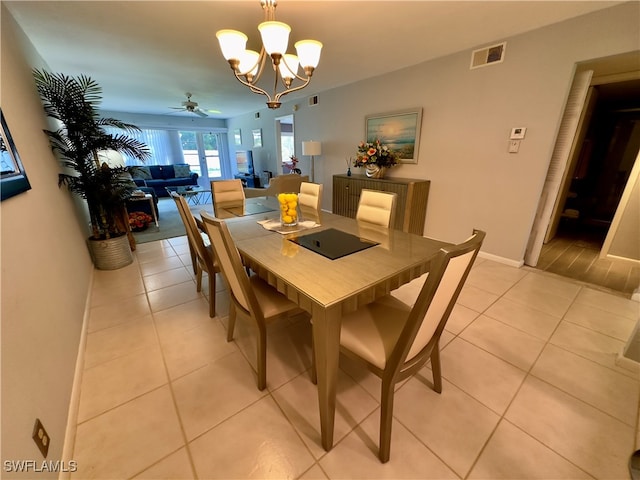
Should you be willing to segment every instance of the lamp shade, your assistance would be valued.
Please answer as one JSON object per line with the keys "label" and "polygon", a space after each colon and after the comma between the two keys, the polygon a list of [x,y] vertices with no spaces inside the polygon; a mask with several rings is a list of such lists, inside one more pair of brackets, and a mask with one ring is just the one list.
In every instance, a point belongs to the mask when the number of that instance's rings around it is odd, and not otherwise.
{"label": "lamp shade", "polygon": [[302,67],[311,67],[315,69],[319,63],[321,51],[323,45],[321,42],[313,40],[302,40],[295,43],[295,47]]}
{"label": "lamp shade", "polygon": [[302,141],[302,154],[306,156],[312,156],[321,155],[321,142],[317,141]]}
{"label": "lamp shade", "polygon": [[120,168],[125,167],[125,160],[123,156],[120,152],[113,150],[102,150],[97,152],[98,158],[100,164],[106,163],[110,168]]}
{"label": "lamp shade", "polygon": [[284,79],[288,78],[291,79],[295,78],[296,74],[298,70],[299,61],[296,55],[289,54],[285,54],[283,59],[284,60],[280,62],[279,67],[280,74]]}
{"label": "lamp shade", "polygon": [[241,54],[240,59],[240,63],[238,69],[240,74],[256,75],[258,71],[259,63],[259,53],[252,50],[247,49]]}
{"label": "lamp shade", "polygon": [[215,34],[218,40],[224,57],[227,60],[233,59],[240,60],[243,52],[244,52],[248,38],[244,33],[235,30],[225,29],[224,30],[220,30]]}
{"label": "lamp shade", "polygon": [[271,21],[267,21],[262,23],[258,26],[264,47],[266,51],[269,55],[276,54],[285,54],[287,49],[290,30],[291,30],[289,26],[283,22]]}

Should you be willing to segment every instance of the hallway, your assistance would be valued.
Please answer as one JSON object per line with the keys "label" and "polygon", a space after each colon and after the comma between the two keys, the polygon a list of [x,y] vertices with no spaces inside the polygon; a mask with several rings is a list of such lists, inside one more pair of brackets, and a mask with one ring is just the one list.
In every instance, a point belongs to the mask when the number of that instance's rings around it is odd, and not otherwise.
{"label": "hallway", "polygon": [[588,232],[559,231],[557,236],[543,246],[536,269],[546,271],[593,285],[603,287],[624,294],[625,298],[630,298],[633,293],[640,286],[640,267],[629,262],[598,258],[606,234],[595,230]]}

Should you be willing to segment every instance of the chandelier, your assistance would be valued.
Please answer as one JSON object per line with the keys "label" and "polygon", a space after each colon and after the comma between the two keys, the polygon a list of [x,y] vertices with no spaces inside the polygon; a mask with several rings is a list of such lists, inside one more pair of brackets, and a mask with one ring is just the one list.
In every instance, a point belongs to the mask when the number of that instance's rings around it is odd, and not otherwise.
{"label": "chandelier", "polygon": [[[314,71],[319,62],[322,43],[315,40],[302,40],[295,43],[296,55],[286,53],[291,28],[286,23],[275,21],[275,9],[277,5],[277,0],[261,0],[260,2],[265,14],[265,21],[258,25],[263,45],[260,52],[246,49],[246,45],[248,38],[244,33],[229,29],[219,30],[216,34],[224,57],[228,62],[237,80],[250,89],[253,93],[265,95],[269,99],[266,103],[269,108],[276,109],[281,106],[280,98],[285,95],[303,89],[309,84]],[[275,77],[272,94],[257,85],[266,68],[266,57],[270,58]],[[304,70],[304,76],[298,75],[299,65]],[[296,86],[291,86],[296,79],[303,82]],[[277,93],[280,82],[283,89]]]}

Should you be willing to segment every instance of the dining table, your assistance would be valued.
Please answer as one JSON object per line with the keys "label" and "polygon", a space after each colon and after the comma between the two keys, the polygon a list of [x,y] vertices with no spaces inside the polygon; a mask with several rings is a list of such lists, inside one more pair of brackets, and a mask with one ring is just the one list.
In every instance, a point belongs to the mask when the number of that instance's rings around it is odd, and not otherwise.
{"label": "dining table", "polygon": [[[298,226],[282,229],[265,227],[277,223],[279,216],[277,199],[259,197],[246,200],[247,205],[256,206],[229,212],[225,221],[245,265],[269,284],[311,315],[319,407],[321,444],[326,451],[332,449],[339,361],[341,319],[343,315],[379,298],[429,271],[430,262],[439,250],[450,243],[406,232],[361,223],[354,219],[322,211],[312,220],[301,218]],[[338,235],[355,237],[368,245],[353,253],[345,254],[334,259],[300,244],[302,237],[319,234],[325,230],[323,238]],[[316,242],[305,242],[312,247]],[[253,210],[261,213],[249,214]]]}

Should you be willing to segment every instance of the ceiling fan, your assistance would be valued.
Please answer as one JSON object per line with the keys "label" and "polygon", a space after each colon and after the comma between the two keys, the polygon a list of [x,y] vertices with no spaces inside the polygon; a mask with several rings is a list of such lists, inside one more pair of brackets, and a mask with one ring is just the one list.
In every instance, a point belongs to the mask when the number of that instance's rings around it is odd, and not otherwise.
{"label": "ceiling fan", "polygon": [[186,92],[187,100],[182,102],[182,107],[169,107],[175,110],[185,111],[193,113],[201,117],[208,117],[207,113],[200,109],[197,102],[191,101],[192,94],[190,92]]}

